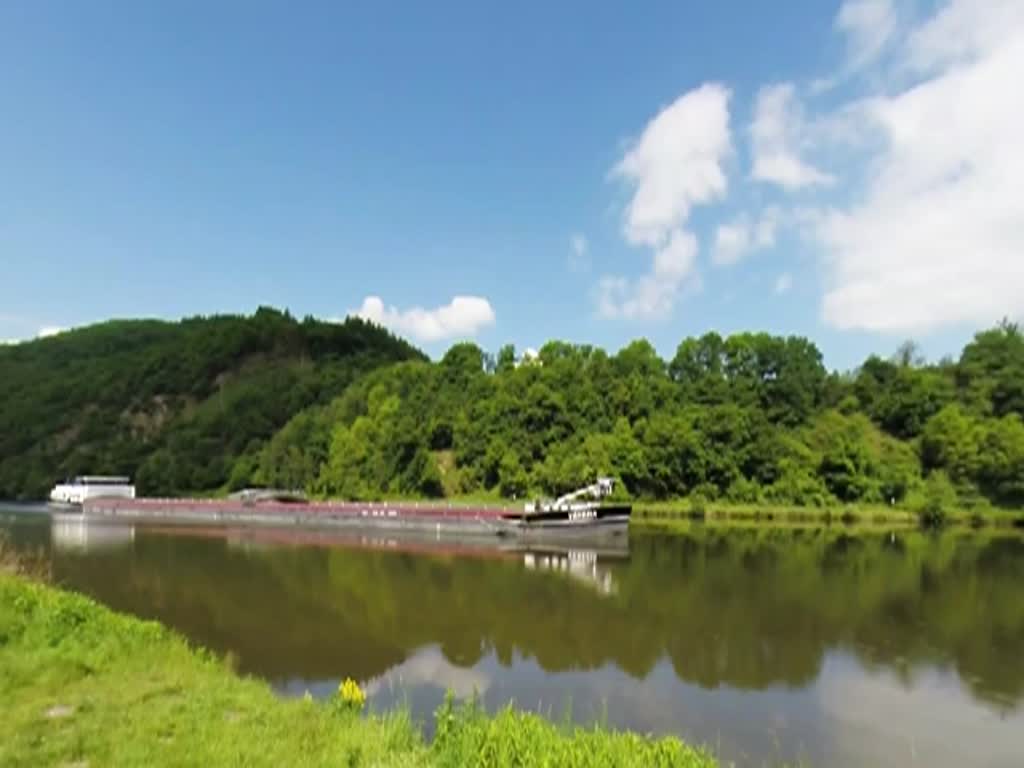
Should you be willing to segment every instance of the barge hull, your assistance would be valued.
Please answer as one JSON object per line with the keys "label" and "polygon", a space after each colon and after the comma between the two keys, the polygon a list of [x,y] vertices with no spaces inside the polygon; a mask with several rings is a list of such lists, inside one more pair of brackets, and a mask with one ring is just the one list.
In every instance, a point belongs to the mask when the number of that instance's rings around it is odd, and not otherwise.
{"label": "barge hull", "polygon": [[246,503],[233,501],[190,499],[134,499],[99,498],[87,500],[82,506],[82,514],[93,519],[113,519],[139,523],[157,523],[165,525],[231,525],[398,531],[490,537],[513,537],[521,539],[597,539],[624,535],[628,527],[629,514],[616,509],[588,520],[525,520],[517,511],[498,507],[450,507],[436,504],[327,502],[321,503]]}

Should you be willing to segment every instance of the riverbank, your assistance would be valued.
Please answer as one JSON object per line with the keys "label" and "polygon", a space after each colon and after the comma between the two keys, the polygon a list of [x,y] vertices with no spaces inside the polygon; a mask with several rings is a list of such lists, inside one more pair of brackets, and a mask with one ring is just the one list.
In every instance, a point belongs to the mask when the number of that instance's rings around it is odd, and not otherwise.
{"label": "riverbank", "polygon": [[11,572],[16,567],[0,556],[0,695],[6,715],[0,719],[0,764],[7,766],[73,765],[247,765],[502,766],[538,764],[713,767],[714,759],[671,738],[655,740],[599,728],[560,728],[536,716],[507,710],[491,717],[471,707],[445,706],[437,714],[437,738],[428,745],[407,713],[364,714],[338,696],[329,701],[282,700],[262,681],[238,677],[226,661],[195,647],[159,624],[118,614],[81,595],[66,592]]}
{"label": "riverbank", "polygon": [[[944,506],[939,510],[917,510],[905,505],[868,504],[862,503],[841,504],[837,503],[822,506],[757,503],[744,504],[725,501],[707,501],[685,497],[668,500],[622,500],[632,504],[631,524],[639,525],[662,524],[668,521],[691,521],[760,523],[768,525],[823,525],[840,524],[864,526],[909,527],[971,527],[1024,528],[1024,510],[989,506],[974,508]],[[505,498],[492,493],[481,493],[455,496],[441,500],[456,509],[482,505],[503,509],[515,509],[524,502],[520,499]],[[410,498],[405,501],[424,502],[422,498]]]}
{"label": "riverbank", "polygon": [[1024,511],[989,508],[983,511],[960,508],[942,510],[941,518],[929,517],[921,512],[898,506],[859,504],[824,506],[820,507],[806,506],[696,502],[686,499],[675,501],[635,502],[631,522],[640,525],[660,524],[667,521],[698,520],[713,522],[749,522],[773,525],[805,524],[823,525],[834,524],[911,527],[929,526],[1024,528]]}

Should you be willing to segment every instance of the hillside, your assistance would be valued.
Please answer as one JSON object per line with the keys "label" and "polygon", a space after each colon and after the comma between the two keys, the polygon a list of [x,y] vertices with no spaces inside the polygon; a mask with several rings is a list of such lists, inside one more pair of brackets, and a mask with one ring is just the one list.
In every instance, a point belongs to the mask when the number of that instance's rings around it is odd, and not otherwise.
{"label": "hillside", "polygon": [[334,325],[263,308],[250,317],[220,316],[180,321],[113,321],[0,350],[0,497],[40,498],[58,477],[85,472],[131,474],[144,495],[209,493],[256,483],[345,497],[486,495],[512,497],[565,491],[610,472],[632,496],[651,500],[681,498],[782,504],[893,503],[914,507],[1024,507],[1024,335],[1010,323],[977,334],[957,358],[926,365],[907,344],[893,358],[869,357],[854,373],[829,373],[812,341],[753,333],[684,339],[668,361],[641,339],[614,353],[552,340],[534,358],[518,359],[511,346],[492,356],[470,343],[455,344],[437,363],[375,325],[356,320]]}
{"label": "hillside", "polygon": [[248,471],[264,442],[304,408],[329,402],[362,374],[392,362],[424,359],[420,352],[376,326],[352,318],[338,325],[308,318],[300,321],[273,309],[261,308],[252,316],[195,317],[178,322],[147,320],[111,321],[12,346],[0,346],[0,498],[43,498],[57,478],[82,473],[124,473],[135,477],[141,493],[156,494],[213,491],[230,484],[234,470],[237,482],[249,481]]}
{"label": "hillside", "polygon": [[649,499],[692,498],[735,502],[827,505],[846,503],[895,503],[938,514],[945,507],[1024,506],[1024,337],[1015,325],[1005,324],[978,334],[957,359],[926,365],[908,343],[890,360],[872,356],[851,374],[827,373],[818,350],[808,339],[744,332],[724,339],[713,333],[681,342],[672,360],[662,360],[647,341],[635,341],[612,356],[596,348],[550,341],[534,359],[522,360],[507,346],[494,359],[472,344],[457,344],[438,362],[412,361],[376,371],[359,381],[328,406],[308,410],[295,417],[261,452],[259,475],[275,485],[302,486],[320,494],[362,498],[391,494],[445,495],[490,494],[508,497],[560,492],[592,481],[598,473],[612,473],[633,496]]}

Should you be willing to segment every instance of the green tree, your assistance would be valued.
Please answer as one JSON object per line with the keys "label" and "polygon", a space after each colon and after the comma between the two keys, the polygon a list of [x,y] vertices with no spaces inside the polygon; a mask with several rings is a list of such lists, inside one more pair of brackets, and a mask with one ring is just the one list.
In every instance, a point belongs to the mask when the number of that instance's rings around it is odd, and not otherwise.
{"label": "green tree", "polygon": [[979,453],[981,434],[973,418],[968,415],[955,403],[942,409],[926,423],[921,438],[921,456],[924,467],[929,470],[936,469],[943,469],[952,477],[961,482],[965,482],[976,476],[980,465],[980,457]]}
{"label": "green tree", "polygon": [[507,373],[514,369],[516,364],[516,354],[515,345],[507,344],[500,348],[497,358],[496,373],[501,374]]}
{"label": "green tree", "polygon": [[498,470],[499,488],[501,494],[512,499],[524,496],[528,489],[528,477],[521,464],[518,455],[513,451],[507,449],[501,459]]}

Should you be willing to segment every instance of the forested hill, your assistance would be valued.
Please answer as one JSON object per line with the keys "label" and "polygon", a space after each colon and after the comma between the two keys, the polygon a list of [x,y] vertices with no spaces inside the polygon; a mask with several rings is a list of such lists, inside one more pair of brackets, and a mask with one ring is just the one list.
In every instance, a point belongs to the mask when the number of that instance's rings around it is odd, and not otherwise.
{"label": "forested hill", "polygon": [[1005,324],[978,334],[957,359],[924,365],[907,344],[892,358],[871,357],[851,374],[827,373],[816,346],[804,339],[745,333],[724,339],[713,333],[683,341],[671,360],[662,360],[647,342],[636,341],[612,356],[599,349],[551,341],[534,359],[519,359],[508,346],[493,359],[471,343],[456,345],[437,363],[414,361],[379,370],[359,380],[334,402],[299,413],[263,450],[251,478],[274,485],[306,488],[322,494],[361,498],[393,494],[447,495],[491,493],[508,497],[541,492],[555,493],[593,481],[596,474],[613,474],[633,496],[656,499],[688,496],[735,501],[810,504],[875,502],[925,506],[1022,506],[1024,497],[1024,338],[1017,326]]}
{"label": "forested hill", "polygon": [[198,317],[175,323],[149,320],[110,321],[19,345],[0,345],[0,498],[43,498],[58,478],[81,473],[123,473],[135,477],[141,493],[153,494],[210,491],[229,486],[233,470],[247,476],[265,441],[302,409],[331,401],[362,373],[396,361],[425,359],[419,351],[377,327],[354,318],[340,324],[292,318],[289,314],[261,307],[253,316]]}
{"label": "forested hill", "polygon": [[871,357],[852,373],[828,373],[817,348],[807,339],[755,333],[685,339],[667,361],[642,339],[611,355],[597,348],[550,341],[535,357],[518,358],[510,346],[491,356],[472,344],[456,344],[436,363],[379,327],[357,320],[329,324],[263,308],[250,317],[219,316],[178,321],[114,321],[0,349],[0,498],[40,498],[62,476],[84,473],[126,473],[146,495],[220,492],[253,484],[305,489],[316,494],[362,498],[390,495],[451,496],[483,493],[507,497],[566,491],[609,473],[634,497],[657,499],[692,497],[749,503],[826,504],[854,502],[1024,507],[1024,335],[1011,323],[979,333],[958,358],[925,365],[908,345],[891,358]]}

